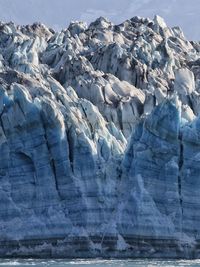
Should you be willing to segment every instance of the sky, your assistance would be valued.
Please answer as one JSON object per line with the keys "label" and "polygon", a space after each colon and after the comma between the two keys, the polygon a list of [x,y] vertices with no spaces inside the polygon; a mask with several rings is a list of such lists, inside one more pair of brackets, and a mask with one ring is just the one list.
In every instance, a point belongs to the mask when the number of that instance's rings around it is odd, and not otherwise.
{"label": "sky", "polygon": [[200,40],[200,0],[0,0],[0,20],[5,22],[12,21],[18,24],[30,24],[34,22],[41,22],[57,30],[67,27],[71,21],[86,21],[88,24],[99,16],[103,16],[117,24],[136,15],[152,18],[157,14],[163,17],[169,26],[180,26],[183,30],[187,38],[191,40]]}

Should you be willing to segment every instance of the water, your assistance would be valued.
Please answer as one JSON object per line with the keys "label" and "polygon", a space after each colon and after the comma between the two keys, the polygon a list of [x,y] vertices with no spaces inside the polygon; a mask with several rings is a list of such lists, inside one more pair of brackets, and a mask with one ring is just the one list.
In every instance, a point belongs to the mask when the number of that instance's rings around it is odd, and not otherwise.
{"label": "water", "polygon": [[0,267],[4,266],[7,267],[11,266],[11,267],[15,266],[24,267],[28,266],[43,267],[49,266],[52,267],[187,267],[187,266],[191,267],[195,267],[199,266],[200,267],[200,260],[194,260],[190,261],[182,260],[178,261],[174,260],[175,261],[147,260],[102,260],[98,259],[92,260],[57,260],[35,260],[31,259],[27,260],[8,259],[4,260],[0,260]]}

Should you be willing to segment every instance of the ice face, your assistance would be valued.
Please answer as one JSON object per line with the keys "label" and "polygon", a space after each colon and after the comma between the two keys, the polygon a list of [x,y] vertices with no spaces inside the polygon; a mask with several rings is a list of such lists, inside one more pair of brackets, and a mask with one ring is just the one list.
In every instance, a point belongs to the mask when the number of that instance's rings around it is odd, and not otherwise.
{"label": "ice face", "polygon": [[0,255],[7,253],[14,255],[37,255],[43,251],[45,256],[131,256],[149,256],[160,257],[167,251],[169,257],[198,255],[191,254],[199,235],[199,221],[197,213],[199,207],[198,186],[198,169],[199,147],[198,137],[199,123],[200,81],[199,68],[199,44],[185,39],[181,31],[169,28],[161,17],[156,16],[154,20],[136,17],[116,25],[101,17],[87,27],[84,23],[74,22],[65,30],[56,33],[39,23],[27,26],[17,26],[13,23],[1,24],[0,33],[0,178],[0,241],[5,245],[0,246]]}

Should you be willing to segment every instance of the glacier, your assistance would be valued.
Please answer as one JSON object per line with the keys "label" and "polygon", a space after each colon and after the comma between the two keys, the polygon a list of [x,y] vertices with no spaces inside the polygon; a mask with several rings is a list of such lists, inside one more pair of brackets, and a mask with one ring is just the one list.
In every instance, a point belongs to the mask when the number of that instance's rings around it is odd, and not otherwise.
{"label": "glacier", "polygon": [[113,24],[102,16],[88,26],[85,22],[73,22],[59,33],[39,23],[23,26],[12,23],[0,23],[0,257],[109,257],[196,258],[200,257],[200,194],[200,166],[200,43],[187,40],[179,27],[169,28],[161,17],[155,16],[154,20],[138,17],[134,17],[118,25]]}

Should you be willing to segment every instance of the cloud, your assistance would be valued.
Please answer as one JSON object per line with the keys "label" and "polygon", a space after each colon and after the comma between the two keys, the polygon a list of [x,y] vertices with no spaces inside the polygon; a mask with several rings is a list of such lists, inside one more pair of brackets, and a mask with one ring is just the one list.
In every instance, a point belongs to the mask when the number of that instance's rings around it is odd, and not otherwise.
{"label": "cloud", "polygon": [[80,16],[81,21],[85,21],[89,23],[95,20],[97,20],[95,19],[101,16],[109,19],[111,19],[113,17],[117,16],[117,12],[111,11],[106,12],[105,10],[97,10],[93,9],[90,9],[86,10],[83,14],[82,12],[81,18]]}

